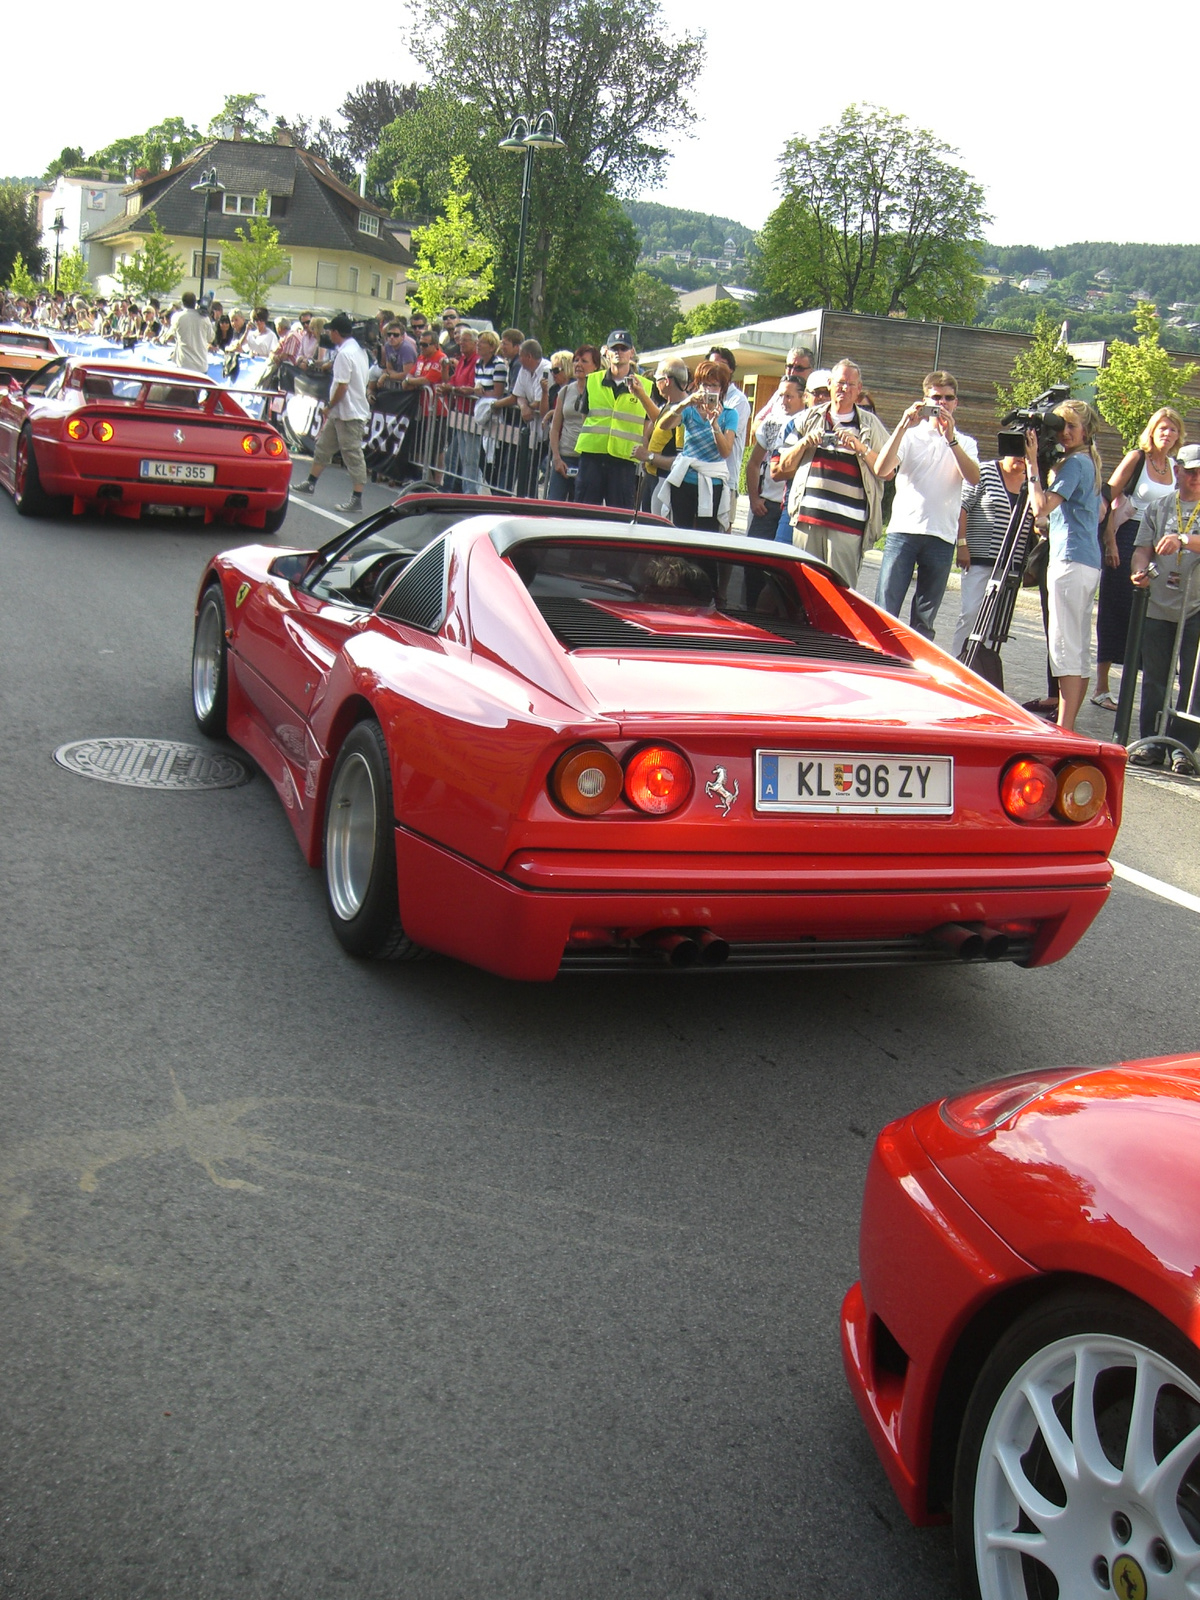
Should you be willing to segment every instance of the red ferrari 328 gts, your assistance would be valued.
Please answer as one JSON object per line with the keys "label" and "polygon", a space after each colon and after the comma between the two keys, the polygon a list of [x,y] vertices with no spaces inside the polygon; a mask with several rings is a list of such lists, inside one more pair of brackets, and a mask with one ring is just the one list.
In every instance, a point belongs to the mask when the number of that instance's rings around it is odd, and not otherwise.
{"label": "red ferrari 328 gts", "polygon": [[1085,1600],[1111,1593],[1123,1600],[1194,1600],[1200,1585],[1200,1056],[1025,1074],[925,1107],[882,1130],[868,1170],[860,1236],[860,1277],[842,1306],[842,1346],[851,1389],[894,1488],[911,1520],[927,1524],[952,1512],[962,1592],[973,1600]]}
{"label": "red ferrari 328 gts", "polygon": [[137,519],[145,506],[181,508],[209,522],[217,519],[274,533],[282,526],[287,512],[291,463],[284,440],[270,424],[252,419],[231,394],[201,375],[176,368],[64,357],[51,362],[23,384],[14,380],[0,390],[0,480],[12,493],[21,515],[99,509]]}
{"label": "red ferrari 328 gts", "polygon": [[450,496],[405,499],[314,554],[250,547],[220,555],[203,575],[196,614],[192,701],[202,730],[233,737],[277,786],[309,863],[324,866],[331,923],[346,949],[365,956],[436,950],[513,978],[549,979],[563,969],[656,965],[814,966],[1005,958],[1029,965],[1056,961],[1076,943],[1106,900],[1123,780],[1124,750],[1051,729],[849,588],[818,561],[782,545],[597,520],[590,508],[533,517],[516,507],[475,516]]}

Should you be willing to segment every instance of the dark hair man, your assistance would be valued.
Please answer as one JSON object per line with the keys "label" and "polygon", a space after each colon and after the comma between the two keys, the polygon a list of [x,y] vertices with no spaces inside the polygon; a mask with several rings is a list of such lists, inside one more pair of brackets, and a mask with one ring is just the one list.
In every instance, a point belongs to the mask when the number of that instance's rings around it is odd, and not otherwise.
{"label": "dark hair man", "polygon": [[361,498],[367,475],[363,450],[363,438],[370,411],[366,389],[370,364],[367,356],[352,336],[352,323],[346,313],[339,313],[328,321],[326,330],[336,351],[332,373],[332,386],[324,423],[314,449],[313,462],[307,480],[298,486],[295,492],[314,495],[317,481],[337,450],[351,479],[351,492],[348,500],[338,505],[337,510],[355,515],[362,514]]}

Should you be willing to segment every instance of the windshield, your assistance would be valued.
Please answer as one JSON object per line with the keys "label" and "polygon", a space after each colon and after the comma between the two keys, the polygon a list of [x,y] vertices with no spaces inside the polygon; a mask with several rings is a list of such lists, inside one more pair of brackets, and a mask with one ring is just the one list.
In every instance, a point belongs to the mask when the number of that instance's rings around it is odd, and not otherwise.
{"label": "windshield", "polygon": [[319,598],[366,608],[375,606],[411,558],[462,516],[461,509],[444,509],[397,516],[385,522],[374,521],[363,530],[334,545],[326,562],[304,581],[303,588]]}
{"label": "windshield", "polygon": [[50,339],[46,336],[3,328],[0,332],[0,344],[13,348],[31,349],[42,351],[53,351]]}
{"label": "windshield", "polygon": [[200,409],[208,401],[210,389],[201,385],[184,382],[148,382],[141,378],[106,373],[88,372],[84,374],[82,386],[85,399],[113,401],[131,404],[140,402],[149,406],[161,406],[176,409]]}

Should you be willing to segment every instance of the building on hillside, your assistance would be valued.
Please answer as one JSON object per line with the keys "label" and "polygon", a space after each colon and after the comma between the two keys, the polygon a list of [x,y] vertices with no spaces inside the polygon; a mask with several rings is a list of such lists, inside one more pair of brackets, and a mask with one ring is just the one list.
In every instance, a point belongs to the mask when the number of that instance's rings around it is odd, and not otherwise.
{"label": "building on hillside", "polygon": [[90,266],[90,240],[95,231],[122,211],[124,182],[60,176],[52,188],[38,190],[40,241],[49,261],[53,261],[55,249],[54,221],[60,211],[64,223],[59,242],[60,255],[64,255],[77,248]]}
{"label": "building on hillside", "polygon": [[1018,287],[1022,292],[1036,294],[1045,294],[1053,280],[1050,272],[1045,269],[1037,269],[1026,277],[1020,280]]}
{"label": "building on hillside", "polygon": [[1093,274],[1093,279],[1097,284],[1106,285],[1116,284],[1117,276],[1111,269],[1103,268]]}
{"label": "building on hillside", "polygon": [[696,307],[722,300],[731,300],[743,305],[748,304],[756,298],[756,290],[735,285],[715,283],[692,291],[679,295],[679,307],[681,314],[685,315]]}
{"label": "building on hillside", "polygon": [[[119,293],[118,265],[143,246],[156,216],[173,251],[184,259],[184,277],[171,294],[199,289],[204,211],[208,211],[206,283],[226,304],[231,303],[227,250],[258,210],[263,193],[267,212],[289,258],[289,270],[267,295],[272,311],[284,313],[307,308],[327,314],[339,309],[361,316],[404,307],[411,252],[396,235],[387,212],[348,188],[319,157],[293,144],[288,130],[280,129],[274,145],[227,138],[207,142],[174,169],[142,179],[124,189],[125,210],[89,234],[90,274],[103,293]],[[192,187],[209,168],[223,188],[208,195]]]}

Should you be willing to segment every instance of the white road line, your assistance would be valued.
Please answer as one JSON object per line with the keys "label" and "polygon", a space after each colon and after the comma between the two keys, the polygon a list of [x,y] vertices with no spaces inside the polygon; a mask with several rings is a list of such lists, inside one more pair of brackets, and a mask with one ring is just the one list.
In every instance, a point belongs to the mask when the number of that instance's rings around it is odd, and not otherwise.
{"label": "white road line", "polygon": [[1166,900],[1195,913],[1200,913],[1200,897],[1183,890],[1163,881],[1121,864],[1113,860],[1111,864],[1115,875]]}
{"label": "white road line", "polygon": [[353,525],[351,521],[313,504],[311,499],[306,496],[300,497],[294,494],[289,494],[289,501],[315,514],[338,524],[342,527],[347,528]]}

